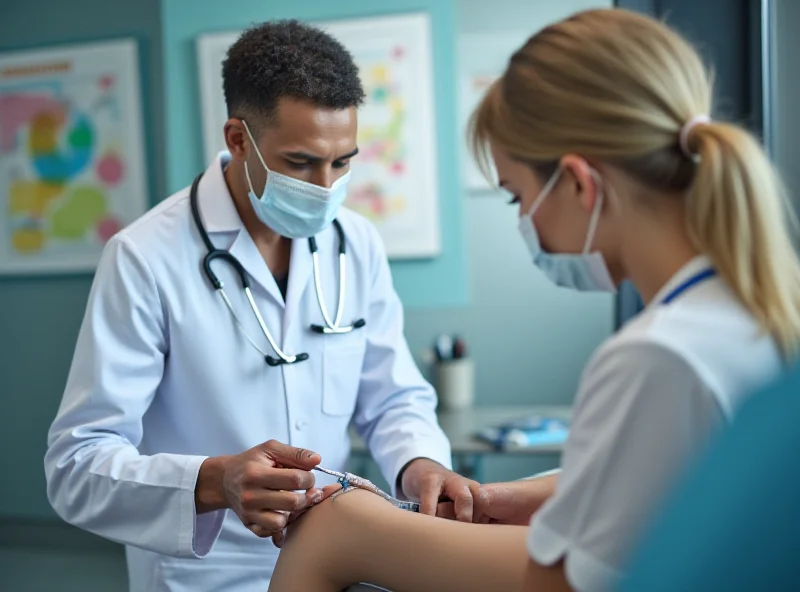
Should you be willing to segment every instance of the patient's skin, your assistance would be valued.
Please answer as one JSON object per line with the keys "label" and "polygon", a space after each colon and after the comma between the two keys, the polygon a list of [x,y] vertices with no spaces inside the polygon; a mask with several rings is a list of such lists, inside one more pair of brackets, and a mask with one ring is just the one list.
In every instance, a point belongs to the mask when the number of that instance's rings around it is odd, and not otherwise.
{"label": "patient's skin", "polygon": [[306,512],[292,527],[280,555],[269,590],[273,592],[337,592],[356,582],[368,582],[399,592],[406,590],[440,592],[451,590],[464,591],[521,590],[528,560],[525,543],[527,527],[463,523],[400,510],[371,492],[355,489],[323,502]]}

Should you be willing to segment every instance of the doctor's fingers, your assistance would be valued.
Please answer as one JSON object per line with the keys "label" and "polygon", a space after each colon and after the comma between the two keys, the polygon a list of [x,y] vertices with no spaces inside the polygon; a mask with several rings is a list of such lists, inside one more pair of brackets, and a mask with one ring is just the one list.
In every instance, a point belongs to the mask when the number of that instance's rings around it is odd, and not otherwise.
{"label": "doctor's fingers", "polygon": [[270,440],[262,445],[262,450],[272,459],[283,466],[292,467],[309,471],[321,463],[321,456],[314,452],[301,448],[294,447],[274,440]]}
{"label": "doctor's fingers", "polygon": [[472,522],[474,505],[473,493],[467,485],[456,487],[454,492],[447,492],[453,500],[454,512],[458,521],[467,522]]}
{"label": "doctor's fingers", "polygon": [[257,512],[245,512],[240,518],[247,528],[261,538],[268,538],[284,530],[288,524],[289,512],[273,511],[259,511]]}
{"label": "doctor's fingers", "polygon": [[[440,502],[438,505],[436,515],[438,518],[442,518],[450,520],[458,520],[455,509],[455,504],[451,500],[446,502]],[[481,513],[473,504],[473,510],[472,523],[489,524],[492,520],[488,515]]]}
{"label": "doctor's fingers", "polygon": [[437,511],[438,501],[442,493],[442,484],[437,481],[430,481],[423,486],[419,496],[420,502],[420,507],[419,512],[428,515],[435,516]]}
{"label": "doctor's fingers", "polygon": [[315,483],[315,477],[312,473],[300,469],[273,467],[257,462],[250,462],[246,468],[242,484],[248,489],[295,490],[307,490],[313,487]]}
{"label": "doctor's fingers", "polygon": [[321,490],[315,488],[307,491],[306,496],[308,506],[302,510],[291,512],[288,518],[287,527],[280,532],[272,535],[272,541],[277,548],[281,548],[286,538],[288,531],[294,521],[301,517],[304,513],[312,507],[320,503],[337,491],[341,490],[341,485],[337,484],[332,484],[326,486]]}
{"label": "doctor's fingers", "polygon": [[282,491],[277,491],[266,489],[254,489],[244,491],[241,495],[241,506],[244,513],[252,512],[269,511],[295,512],[303,509],[313,503],[313,499],[304,492]]}
{"label": "doctor's fingers", "polygon": [[[472,522],[474,517],[474,495],[479,492],[479,484],[460,477],[447,479],[442,487],[442,495],[439,499],[428,502],[426,498],[428,494],[420,497],[421,504],[420,513],[427,513],[422,506],[424,502],[427,510],[427,504],[432,502],[435,515],[449,518],[464,522]],[[449,503],[440,503],[444,500],[449,500]]]}

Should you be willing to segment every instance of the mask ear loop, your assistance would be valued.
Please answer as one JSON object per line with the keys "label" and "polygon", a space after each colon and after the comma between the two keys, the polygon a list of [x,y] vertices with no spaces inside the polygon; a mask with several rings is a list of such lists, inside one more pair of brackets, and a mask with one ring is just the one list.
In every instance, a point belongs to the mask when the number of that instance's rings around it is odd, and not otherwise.
{"label": "mask ear loop", "polygon": [[[269,170],[260,152],[252,135],[248,125],[244,119],[242,119],[246,132],[254,149],[257,156],[268,175],[269,175]],[[249,173],[249,168],[246,158],[244,164],[246,177],[250,191],[255,192]],[[265,182],[265,190],[266,188],[266,180]]]}
{"label": "mask ear loop", "polygon": [[[269,175],[271,172],[269,168],[266,164],[258,148],[246,122],[244,119],[241,119],[253,147],[262,165]],[[343,185],[347,184],[351,175],[351,171],[348,170],[344,175],[335,181],[329,189],[330,191],[334,191]],[[255,193],[249,173],[249,169],[247,160],[245,160],[245,173],[251,191]],[[303,181],[296,181],[305,185],[307,183]]]}
{"label": "mask ear loop", "polygon": [[586,241],[583,250],[583,254],[589,253],[596,231],[601,212],[604,195],[603,188],[603,182],[598,172],[591,168],[591,174],[594,179],[597,186],[597,196],[589,224]]}
{"label": "mask ear loop", "polygon": [[562,168],[560,166],[554,173],[542,189],[540,193],[534,201],[526,214],[529,217],[533,216],[535,212],[547,196],[551,193],[561,176],[562,172]]}

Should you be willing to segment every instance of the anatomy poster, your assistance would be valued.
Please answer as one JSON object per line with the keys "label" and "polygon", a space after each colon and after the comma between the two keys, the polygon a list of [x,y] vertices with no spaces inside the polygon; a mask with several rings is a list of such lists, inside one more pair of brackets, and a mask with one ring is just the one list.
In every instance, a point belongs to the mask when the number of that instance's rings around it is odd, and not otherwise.
{"label": "anatomy poster", "polygon": [[[346,206],[370,219],[378,229],[390,259],[434,257],[440,253],[439,208],[431,40],[429,16],[425,13],[313,23],[338,39],[353,54],[367,97],[359,112],[358,156],[352,160],[352,171]],[[206,155],[209,161],[224,147],[222,132],[226,116],[222,92],[220,65],[227,49],[239,35],[235,33],[201,35],[197,42]]]}
{"label": "anatomy poster", "polygon": [[147,210],[147,186],[144,156],[137,48],[132,39],[0,54],[0,274],[73,272],[94,270],[107,239]]}

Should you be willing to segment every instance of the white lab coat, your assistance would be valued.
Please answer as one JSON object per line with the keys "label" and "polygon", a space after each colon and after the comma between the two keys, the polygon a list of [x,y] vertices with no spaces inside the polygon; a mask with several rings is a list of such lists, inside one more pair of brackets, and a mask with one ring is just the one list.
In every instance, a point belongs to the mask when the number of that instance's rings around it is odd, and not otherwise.
{"label": "white lab coat", "polygon": [[[326,467],[343,470],[349,453],[348,425],[352,420],[391,484],[408,460],[424,455],[450,468],[450,446],[436,420],[436,394],[417,369],[403,335],[403,314],[379,236],[372,225],[352,212],[342,211],[339,218],[347,237],[347,289],[343,323],[365,317],[366,327],[344,335],[316,335],[308,326],[322,321],[313,281],[312,260],[306,239],[293,241],[286,302],[235,209],[223,177],[224,154],[208,167],[199,186],[199,207],[207,230],[215,246],[228,248],[250,274],[254,299],[277,343],[288,353],[308,352],[308,361],[270,368],[235,325],[227,308],[202,272],[201,261],[206,251],[191,218],[188,187],[173,195],[110,240],[98,265],[61,406],[49,432],[45,465],[49,500],[60,516],[69,523],[126,545],[131,592],[230,590],[265,592],[278,553],[274,545],[249,533],[231,510],[195,515],[194,488],[199,468],[205,457],[239,453],[270,438],[319,452]],[[317,235],[323,291],[329,311],[336,311],[338,290],[338,240],[332,227]],[[237,275],[225,262],[213,265],[248,333],[265,352],[272,353],[246,300]]]}

